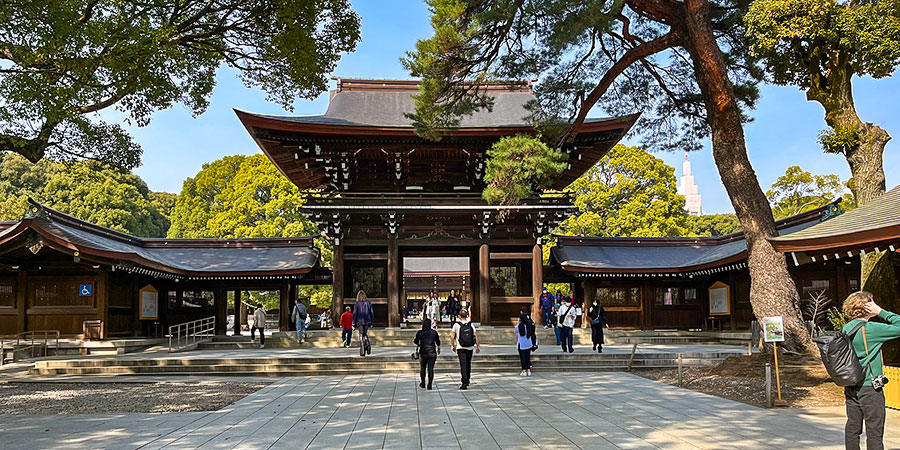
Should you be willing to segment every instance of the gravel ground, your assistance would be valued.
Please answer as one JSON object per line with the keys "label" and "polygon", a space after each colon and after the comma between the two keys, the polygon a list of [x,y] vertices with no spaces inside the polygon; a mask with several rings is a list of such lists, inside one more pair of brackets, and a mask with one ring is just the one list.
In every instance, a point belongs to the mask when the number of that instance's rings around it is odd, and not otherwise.
{"label": "gravel ground", "polygon": [[243,382],[220,382],[203,381],[188,383],[161,382],[157,383],[64,383],[0,382],[0,415],[37,414],[56,414],[155,413],[205,411],[215,411],[233,403],[265,386],[269,383]]}
{"label": "gravel ground", "polygon": [[[751,356],[738,356],[729,358],[720,364],[713,366],[698,368],[685,368],[683,376],[683,387],[693,390],[757,406],[765,406],[765,363],[771,359],[771,355],[758,354]],[[780,353],[779,359],[782,363],[780,378],[781,382],[782,398],[788,402],[789,407],[809,407],[844,406],[843,389],[835,385],[830,379],[821,362],[804,356],[786,355]],[[648,370],[634,370],[636,375],[673,385],[678,385],[677,369],[652,369]],[[776,398],[775,376],[773,367],[773,378],[772,395]]]}

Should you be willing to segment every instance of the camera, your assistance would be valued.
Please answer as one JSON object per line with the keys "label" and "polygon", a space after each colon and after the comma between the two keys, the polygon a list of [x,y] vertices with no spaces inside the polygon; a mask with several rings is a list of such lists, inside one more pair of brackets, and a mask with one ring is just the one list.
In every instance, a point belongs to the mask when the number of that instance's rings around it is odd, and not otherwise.
{"label": "camera", "polygon": [[889,379],[883,375],[879,375],[872,378],[872,387],[877,390],[878,390],[882,389],[885,385],[889,383]]}

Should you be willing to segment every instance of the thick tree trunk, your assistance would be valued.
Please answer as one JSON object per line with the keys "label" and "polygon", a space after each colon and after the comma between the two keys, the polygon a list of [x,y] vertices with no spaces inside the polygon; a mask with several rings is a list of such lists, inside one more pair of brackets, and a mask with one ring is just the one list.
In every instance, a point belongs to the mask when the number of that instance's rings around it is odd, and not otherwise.
{"label": "thick tree trunk", "polygon": [[711,127],[713,155],[721,177],[746,236],[751,282],[750,300],[757,320],[769,316],[783,316],[786,334],[785,347],[789,350],[818,353],[801,318],[797,289],[788,271],[784,256],[773,248],[766,239],[777,235],[770,207],[748,158],[739,107],[728,74],[724,58],[711,27],[708,0],[685,0],[685,25],[687,49],[691,56],[697,80],[706,104],[709,123]]}

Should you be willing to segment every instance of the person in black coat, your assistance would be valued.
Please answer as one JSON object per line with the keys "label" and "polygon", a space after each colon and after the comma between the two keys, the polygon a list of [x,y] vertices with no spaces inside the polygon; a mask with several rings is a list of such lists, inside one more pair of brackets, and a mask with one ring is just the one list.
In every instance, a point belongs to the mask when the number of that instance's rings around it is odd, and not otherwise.
{"label": "person in black coat", "polygon": [[592,337],[593,349],[599,351],[597,352],[602,353],[602,345],[604,342],[604,335],[603,328],[608,326],[608,320],[606,311],[596,298],[594,300],[588,311],[588,316],[591,321]]}
{"label": "person in black coat", "polygon": [[431,390],[434,377],[434,368],[437,356],[440,354],[440,338],[437,332],[433,329],[431,320],[426,318],[423,321],[422,329],[418,331],[413,342],[418,348],[420,367],[420,375],[421,381],[419,385],[422,388],[426,388],[426,368],[428,377],[427,389]]}

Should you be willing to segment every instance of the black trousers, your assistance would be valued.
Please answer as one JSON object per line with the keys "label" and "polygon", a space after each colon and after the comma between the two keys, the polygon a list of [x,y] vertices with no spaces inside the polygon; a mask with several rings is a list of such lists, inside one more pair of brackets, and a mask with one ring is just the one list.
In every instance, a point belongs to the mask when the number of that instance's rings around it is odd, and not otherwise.
{"label": "black trousers", "polygon": [[882,390],[876,390],[870,386],[845,387],[846,410],[848,419],[845,428],[845,445],[847,450],[858,450],[860,437],[863,430],[863,422],[865,423],[866,441],[866,450],[883,450],[883,437],[886,413],[885,408],[885,397]]}
{"label": "black trousers", "polygon": [[531,349],[519,349],[518,352],[519,353],[522,370],[526,370],[531,369]]}
{"label": "black trousers", "polygon": [[368,334],[368,330],[372,324],[366,324],[358,326],[359,331],[360,345],[360,356],[365,356],[366,353],[370,351],[371,346],[370,345]]}
{"label": "black trousers", "polygon": [[420,374],[421,382],[425,384],[426,378],[426,369],[428,377],[427,384],[429,386],[432,385],[434,377],[434,368],[436,360],[436,355],[429,356],[425,356],[420,354]]}
{"label": "black trousers", "polygon": [[259,330],[260,340],[260,344],[263,345],[265,344],[265,338],[264,329],[262,328],[255,327],[251,327],[251,339],[255,339],[255,336],[256,330]]}
{"label": "black trousers", "polygon": [[471,367],[474,350],[457,349],[457,353],[460,365],[461,383],[462,385],[467,386],[470,384],[471,372]]}
{"label": "black trousers", "polygon": [[564,327],[560,327],[560,337],[562,349],[564,351],[573,352],[573,328],[562,326]]}
{"label": "black trousers", "polygon": [[593,344],[602,346],[604,342],[603,324],[600,323],[595,325],[593,324],[591,325],[592,333],[592,342]]}

